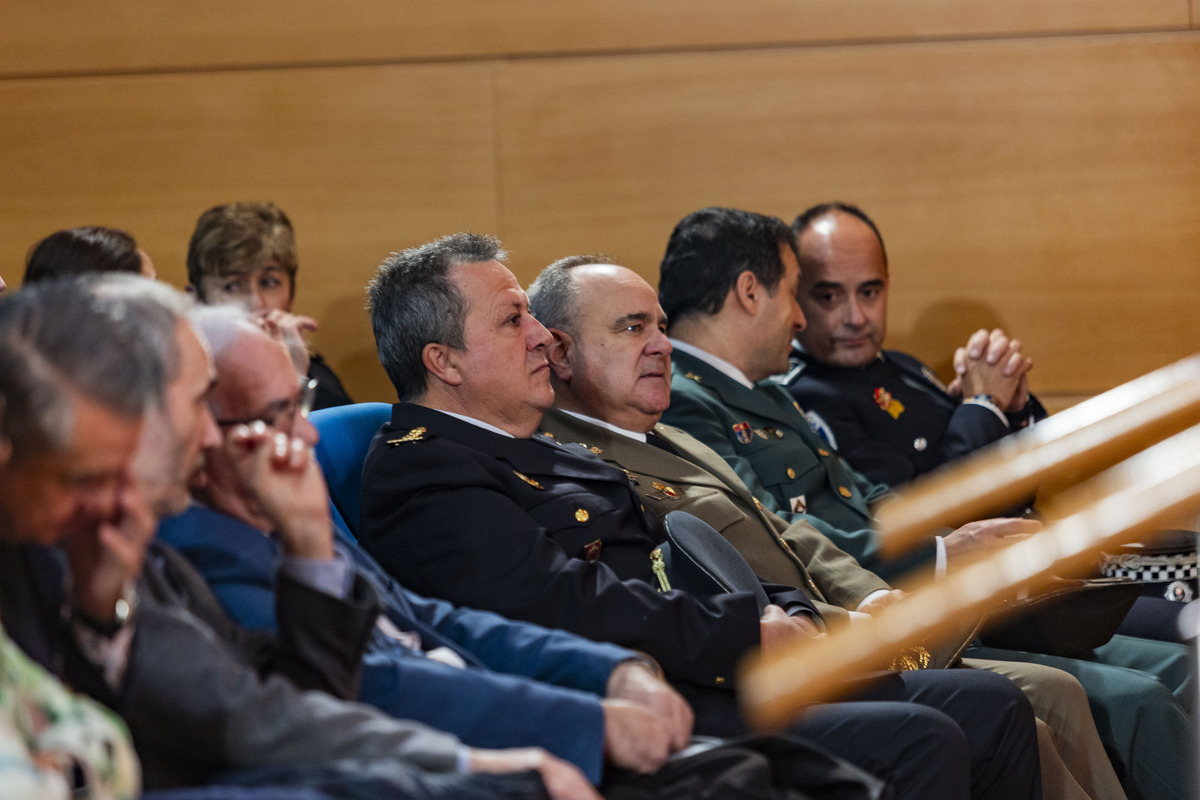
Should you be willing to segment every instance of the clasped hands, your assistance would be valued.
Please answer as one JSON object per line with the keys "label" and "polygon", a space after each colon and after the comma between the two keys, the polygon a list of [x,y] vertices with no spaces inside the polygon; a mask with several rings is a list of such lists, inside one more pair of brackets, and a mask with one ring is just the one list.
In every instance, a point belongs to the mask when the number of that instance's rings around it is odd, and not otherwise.
{"label": "clasped hands", "polygon": [[1033,365],[1033,361],[1022,353],[1020,340],[1009,337],[998,327],[990,332],[981,329],[972,334],[965,346],[956,349],[953,360],[956,377],[947,388],[950,394],[965,398],[981,395],[990,395],[1001,409],[1007,413],[1021,412],[1028,400],[1028,388],[1027,375]]}

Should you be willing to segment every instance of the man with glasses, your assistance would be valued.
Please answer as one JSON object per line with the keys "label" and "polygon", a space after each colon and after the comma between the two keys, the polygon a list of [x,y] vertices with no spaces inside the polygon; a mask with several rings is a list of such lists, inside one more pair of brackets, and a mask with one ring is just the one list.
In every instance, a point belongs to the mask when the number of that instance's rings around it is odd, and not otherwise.
{"label": "man with glasses", "polygon": [[298,381],[298,390],[294,396],[271,401],[260,411],[250,416],[234,419],[216,419],[218,426],[224,429],[244,424],[249,425],[259,421],[278,430],[291,430],[297,418],[306,420],[313,407],[318,383],[317,379],[301,375]]}
{"label": "man with glasses", "polygon": [[287,496],[263,493],[248,471],[242,447],[210,448],[205,471],[204,504],[162,523],[157,537],[181,551],[202,573],[230,617],[250,631],[276,631],[277,567],[281,557],[305,558],[310,574],[336,590],[355,569],[374,584],[386,613],[368,638],[358,698],[401,718],[426,722],[459,736],[469,746],[542,748],[576,765],[598,784],[605,761],[641,773],[660,767],[669,750],[687,742],[692,716],[684,701],[657,676],[654,662],[621,648],[420,597],[400,587],[344,534],[335,533],[328,510],[326,486],[308,453],[318,434],[307,420],[309,381],[299,382],[283,347],[237,308],[198,308],[192,316],[212,344],[217,381],[208,402],[220,426],[246,424],[268,436],[291,435],[296,462],[304,465],[287,485]]}
{"label": "man with glasses", "polygon": [[[0,473],[0,581],[5,629],[26,655],[123,716],[134,738],[147,790],[213,782],[242,786],[323,787],[333,796],[524,798],[542,789],[526,775],[486,776],[456,774],[467,771],[495,771],[528,770],[541,764],[511,760],[512,753],[473,751],[451,736],[298,686],[314,686],[342,694],[353,693],[359,661],[345,654],[361,643],[375,618],[374,593],[365,585],[354,606],[281,571],[278,590],[291,600],[279,637],[249,637],[219,612],[200,578],[167,548],[146,545],[158,517],[187,505],[187,476],[201,463],[200,452],[220,442],[206,403],[213,376],[206,347],[183,315],[184,299],[167,286],[130,275],[109,275],[91,283],[49,283],[25,289],[0,304],[0,392],[5,399],[0,446],[14,449]],[[250,432],[238,429],[226,441],[269,475],[283,468]],[[575,797],[596,797],[579,775]],[[336,623],[313,629],[314,615]],[[66,564],[53,545],[65,544]],[[283,458],[295,469],[300,459]]]}

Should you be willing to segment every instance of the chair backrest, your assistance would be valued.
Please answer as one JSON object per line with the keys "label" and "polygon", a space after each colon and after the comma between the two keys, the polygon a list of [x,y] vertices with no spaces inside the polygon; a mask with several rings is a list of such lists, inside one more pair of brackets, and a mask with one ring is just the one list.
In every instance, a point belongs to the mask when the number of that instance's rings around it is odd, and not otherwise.
{"label": "chair backrest", "polygon": [[320,434],[320,440],[314,451],[325,476],[333,508],[340,516],[351,534],[356,537],[359,523],[361,480],[363,464],[373,436],[391,416],[391,406],[385,403],[374,402],[346,405],[314,411],[309,418]]}

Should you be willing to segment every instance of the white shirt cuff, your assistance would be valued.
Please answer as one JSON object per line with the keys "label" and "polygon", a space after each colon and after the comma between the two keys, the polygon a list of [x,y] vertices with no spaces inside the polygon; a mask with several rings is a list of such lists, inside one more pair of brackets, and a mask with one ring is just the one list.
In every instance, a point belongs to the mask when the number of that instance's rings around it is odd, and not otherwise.
{"label": "white shirt cuff", "polygon": [[856,607],[855,611],[859,611],[866,605],[878,597],[888,594],[891,590],[887,589],[879,589],[870,593],[860,601],[860,602]]}

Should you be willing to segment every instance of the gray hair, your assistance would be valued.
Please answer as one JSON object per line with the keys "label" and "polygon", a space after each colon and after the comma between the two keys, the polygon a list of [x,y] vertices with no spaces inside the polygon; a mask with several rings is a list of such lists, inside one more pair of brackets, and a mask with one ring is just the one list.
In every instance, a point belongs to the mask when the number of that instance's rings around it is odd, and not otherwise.
{"label": "gray hair", "polygon": [[543,270],[528,289],[530,312],[544,327],[557,329],[573,335],[580,292],[579,287],[570,274],[571,270],[580,266],[610,264],[620,266],[619,262],[607,254],[596,253],[583,255],[568,256],[552,263]]}
{"label": "gray hair", "polygon": [[496,261],[503,262],[507,255],[495,237],[463,232],[446,236],[418,247],[390,254],[382,263],[367,287],[368,306],[380,360],[401,401],[410,401],[423,397],[427,387],[427,374],[421,357],[426,344],[439,343],[461,351],[465,348],[466,300],[448,274],[456,265]]}
{"label": "gray hair", "polygon": [[189,313],[189,320],[208,342],[213,359],[219,359],[224,352],[235,346],[241,336],[257,334],[265,337],[271,338],[250,312],[240,305],[234,304],[223,304],[214,306],[196,305]]}
{"label": "gray hair", "polygon": [[0,432],[11,445],[14,463],[47,450],[62,450],[68,443],[74,423],[72,395],[81,395],[126,419],[139,419],[150,406],[161,401],[166,383],[166,365],[159,352],[150,342],[161,321],[149,304],[94,293],[92,280],[69,279],[48,281],[24,288],[0,300]]}
{"label": "gray hair", "polygon": [[94,296],[101,300],[116,301],[137,307],[145,343],[164,366],[164,388],[178,377],[180,356],[176,329],[181,324],[187,324],[188,314],[195,304],[189,296],[160,281],[128,273],[107,273],[86,280]]}

